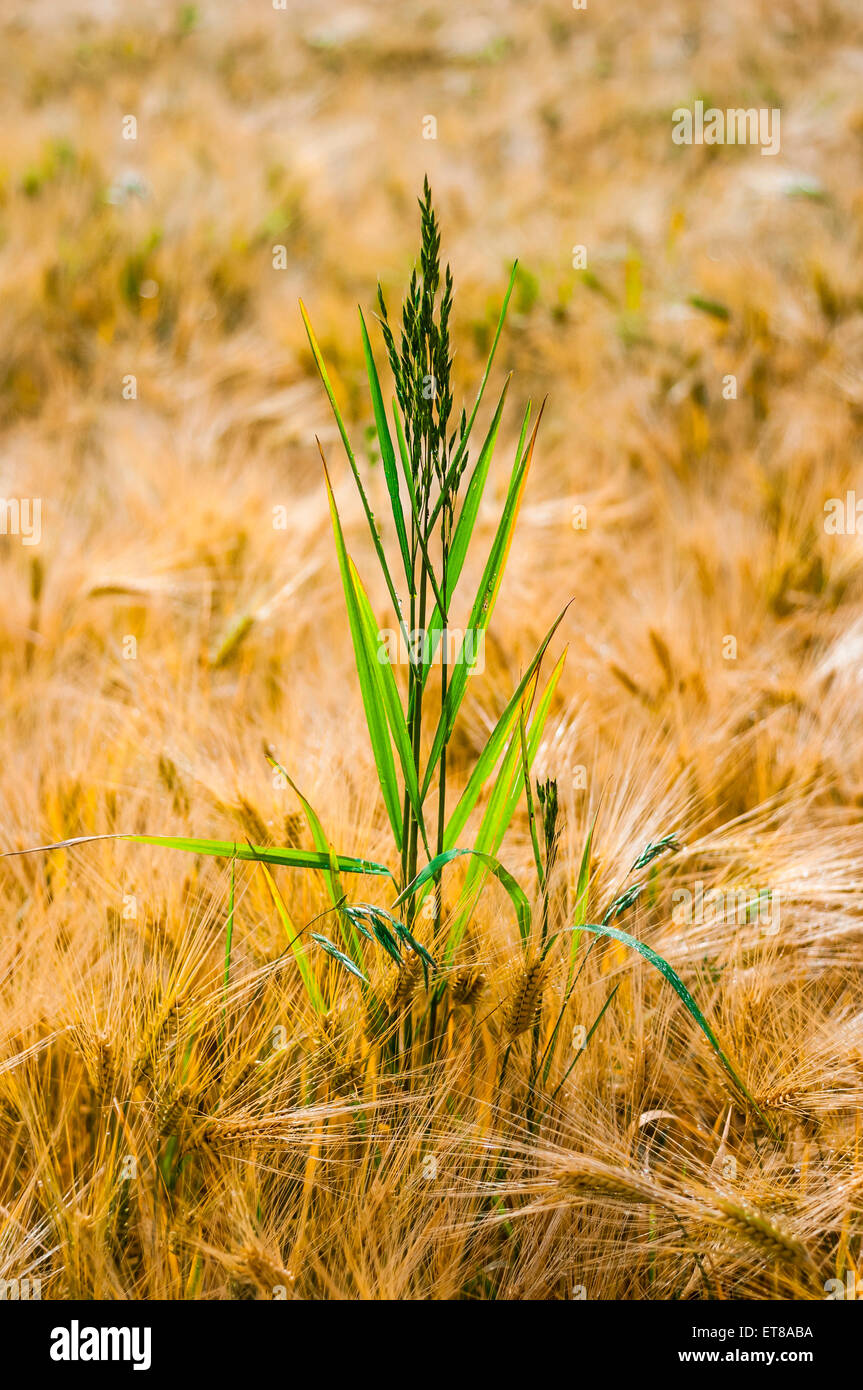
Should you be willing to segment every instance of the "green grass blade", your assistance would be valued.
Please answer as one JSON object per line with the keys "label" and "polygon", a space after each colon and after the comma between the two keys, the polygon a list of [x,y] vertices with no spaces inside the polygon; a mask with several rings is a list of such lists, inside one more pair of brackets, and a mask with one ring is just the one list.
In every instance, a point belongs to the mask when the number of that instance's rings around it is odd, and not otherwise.
{"label": "green grass blade", "polygon": [[522,773],[522,782],[525,792],[529,828],[538,882],[541,890],[545,889],[545,873],[538,838],[535,811],[530,779],[530,766],[527,743],[525,733],[524,718],[523,711],[519,718],[518,724]]}
{"label": "green grass blade", "polygon": [[[537,673],[536,665],[532,664],[500,718],[475,766],[462,794],[447,823],[444,838],[444,847],[449,847],[456,842],[477,802],[480,794],[515,726],[521,708],[530,708],[535,692]],[[493,786],[492,797],[504,773],[502,766]],[[511,752],[508,756],[511,763]]]}
{"label": "green grass blade", "polygon": [[231,951],[234,925],[235,901],[235,859],[231,860],[231,870],[229,908],[226,929],[225,964],[224,985],[226,992],[229,984]]}
{"label": "green grass blade", "polygon": [[309,961],[300,943],[300,935],[290,915],[273,877],[263,862],[261,868],[264,874],[270,894],[286,933],[289,945],[298,967],[302,981],[315,1011],[320,1015],[326,1012],[326,1005]]}
{"label": "green grass blade", "polygon": [[187,837],[113,833],[69,838],[58,842],[2,852],[0,858],[65,849],[97,841],[122,840],[178,850],[196,855],[241,860],[292,868],[327,870],[335,865],[337,872],[394,878],[389,868],[378,862],[351,856],[324,853],[300,849],[242,844],[238,842]]}
{"label": "green grass blade", "polygon": [[550,627],[513,695],[501,715],[474,767],[466,786],[447,823],[445,835],[445,848],[455,844],[476,804],[483,787],[495,765],[513,728],[527,688],[544,657],[546,651],[569,606],[567,604]]}
{"label": "green grass blade", "polygon": [[[474,848],[483,854],[496,856],[516,809],[524,783],[520,729],[512,735],[481,823]],[[451,958],[462,937],[487,880],[487,874],[478,860],[469,867],[463,891],[464,906],[453,921],[447,942],[446,960]],[[532,721],[526,743],[525,755],[528,768],[532,767],[566,656],[565,650],[550,676]]]}
{"label": "green grass blade", "polygon": [[[105,834],[69,838],[59,842],[0,853],[0,858],[57,850],[97,841],[124,840],[179,850],[198,855],[258,862],[294,868],[327,869],[331,862],[329,856],[320,853],[298,849],[240,844],[235,841],[222,841],[194,838],[120,834]],[[391,872],[384,864],[349,856],[337,855],[334,860],[340,872],[393,878]]]}
{"label": "green grass blade", "polygon": [[454,848],[445,851],[435,857],[400,894],[392,906],[398,907],[432,881],[442,868],[456,858],[462,856],[477,857],[502,885],[509,896],[516,914],[522,941],[528,941],[530,933],[531,911],[527,897],[515,879],[497,859],[490,855],[468,848]]}
{"label": "green grass blade", "polygon": [[[528,768],[532,767],[536,756],[554,696],[567,656],[568,648],[565,648],[551,673],[531,722],[527,742],[527,752]],[[495,852],[508,828],[514,814],[524,786],[519,745],[517,751],[519,755],[514,778],[505,804],[502,821],[496,828],[496,841]]]}
{"label": "green grass blade", "polygon": [[[535,694],[538,660],[534,661],[500,719],[446,827],[444,837],[444,850],[454,846],[479,796],[481,789],[491,772],[515,724],[520,709],[530,709]],[[483,817],[475,848],[479,850],[491,849],[491,840],[485,841],[484,828],[490,819],[497,817],[497,807],[502,798],[501,787],[511,787],[515,756],[514,747],[510,744],[493,784],[489,802]],[[421,892],[420,903],[430,889],[429,884]]]}
{"label": "green grass blade", "polygon": [[336,906],[345,896],[340,880],[333,850],[315,810],[285,769],[270,752],[266,752],[267,760],[276,771],[283,776],[300,801],[317,850],[328,858],[329,867],[323,871],[324,879],[331,902]]}
{"label": "green grass blade", "polygon": [[[511,373],[505,382],[496,411],[469,482],[459,516],[454,529],[448,558],[447,573],[447,591],[445,597],[445,610],[448,614],[452,600],[468,551],[494,450],[507,391],[511,378]],[[424,669],[424,682],[427,678],[443,622],[443,608],[438,598],[428,626],[429,644],[428,659]],[[520,449],[515,458],[520,459]]]}
{"label": "green grass blade", "polygon": [[[144,844],[176,849],[199,855],[238,859],[295,868],[314,868],[326,871],[332,866],[329,854],[304,850],[239,844],[235,842],[193,838],[138,835],[84,837],[85,840],[108,838],[124,839]],[[335,863],[340,873],[355,873],[391,877],[390,870],[383,865],[375,862],[347,856],[335,855]],[[84,841],[74,840],[40,848],[48,849],[63,847]]]}
{"label": "green grass blade", "polygon": [[406,721],[390,661],[381,662],[377,658],[377,632],[372,608],[353,562],[349,557],[350,569],[367,643],[374,656],[373,669],[395,746],[410,802],[428,853],[428,846],[416,769]]}
{"label": "green grass blade", "polygon": [[397,467],[393,446],[387,422],[379,379],[364,318],[360,308],[362,340],[378,439],[385,476],[408,588],[413,592],[413,574],[401,500]]}
{"label": "green grass blade", "polygon": [[402,850],[402,821],[400,799],[391,742],[381,696],[380,679],[375,667],[380,668],[375,647],[368,641],[352,576],[340,521],[327,470],[324,462],[325,478],[339,565],[345,596],[359,682],[373,754],[384,801],[397,849]]}
{"label": "green grass blade", "polygon": [[357,952],[362,960],[361,945],[353,929],[353,924],[345,919],[341,907],[346,898],[339,874],[337,859],[319,818],[313,807],[281,764],[280,764],[268,750],[266,754],[269,764],[284,777],[300,801],[317,850],[328,856],[329,866],[323,873],[325,885],[333,907],[337,910],[340,926],[347,947]]}
{"label": "green grass blade", "polygon": [[[524,458],[514,466],[506,501],[495,537],[470,616],[469,631],[475,634],[484,633],[490,621],[502,579],[527,478],[542,414],[541,410]],[[450,738],[466,688],[470,668],[464,657],[464,643],[461,658],[454,665],[445,703],[440,715],[421,790],[423,798],[427,792],[443,748]]]}
{"label": "green grass blade", "polygon": [[346,430],[320,350],[316,340],[303,301],[299,300],[300,309],[313,355],[333,412],[338,427],[349,463],[361,500],[375,549],[395,611],[402,620],[402,609],[383,548],[379,531],[364,488]]}
{"label": "green grass blade", "polygon": [[[451,584],[454,589],[468,552],[471,539],[486,483],[496,443],[505,402],[512,376],[511,372],[506,379],[491,423],[469,481],[453,534],[449,558],[452,574]],[[522,446],[516,450],[516,461],[522,458]],[[529,414],[531,406],[527,405],[525,419]]]}
{"label": "green grass blade", "polygon": [[531,413],[531,403],[529,400],[524,414],[515,456],[517,459],[521,459],[523,455]]}
{"label": "green grass blade", "polygon": [[768,1129],[773,1132],[773,1127],[752,1096],[725,1054],[705,1017],[688,989],[670,964],[649,946],[622,930],[609,925],[584,923],[582,930],[603,937],[611,938],[635,950],[659,971],[677,993],[688,1012],[709,1042],[725,1071]]}

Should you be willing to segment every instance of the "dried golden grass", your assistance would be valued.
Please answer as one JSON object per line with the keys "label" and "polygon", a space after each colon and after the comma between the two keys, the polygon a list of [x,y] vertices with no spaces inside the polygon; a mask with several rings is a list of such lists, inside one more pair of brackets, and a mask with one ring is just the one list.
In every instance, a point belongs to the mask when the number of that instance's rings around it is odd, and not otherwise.
{"label": "dried golden grass", "polygon": [[[37,556],[2,536],[0,843],[6,848],[113,830],[254,835],[279,844],[309,843],[296,803],[259,756],[265,732],[320,811],[335,843],[375,858],[386,845],[343,626],[312,437],[330,430],[293,304],[306,291],[358,438],[371,417],[359,383],[353,308],[378,276],[397,284],[413,246],[412,197],[426,163],[443,212],[469,348],[454,366],[467,383],[485,352],[503,265],[517,250],[523,264],[507,361],[549,405],[483,677],[473,682],[449,773],[461,782],[540,634],[536,618],[578,593],[572,652],[540,755],[563,797],[562,879],[571,908],[582,848],[602,795],[591,903],[608,901],[646,840],[674,827],[684,846],[632,922],[698,992],[759,1104],[782,1124],[772,1138],[735,1102],[668,991],[613,948],[594,951],[565,1016],[551,1087],[571,1060],[573,1030],[590,1027],[615,983],[620,992],[537,1133],[526,1122],[528,1047],[515,1046],[501,1087],[501,1050],[531,1028],[541,996],[561,988],[560,969],[508,977],[514,930],[493,889],[483,896],[449,985],[455,1016],[433,1064],[417,1054],[406,1023],[420,984],[383,965],[375,982],[400,1016],[363,1020],[358,995],[343,983],[324,1034],[309,1013],[262,875],[240,874],[230,988],[222,981],[227,880],[220,866],[109,843],[0,864],[8,928],[0,941],[0,1278],[39,1270],[49,1297],[270,1297],[278,1284],[293,1298],[570,1297],[575,1282],[597,1297],[821,1297],[823,1281],[850,1267],[862,1210],[859,1115],[863,1070],[859,687],[863,617],[860,538],[823,532],[824,501],[856,486],[861,386],[859,95],[846,55],[860,43],[854,7],[836,3],[829,33],[802,6],[732,1],[717,12],[672,3],[646,43],[644,9],[629,1],[562,22],[559,5],[497,5],[487,36],[511,41],[474,58],[456,17],[427,29],[419,56],[441,90],[439,142],[419,141],[422,97],[384,18],[361,43],[339,36],[336,9],[324,3],[312,19],[218,12],[180,45],[170,4],[138,17],[127,51],[103,19],[85,57],[71,21],[37,4],[0,45],[6,143],[0,271],[3,494],[45,497],[45,538]],[[782,172],[751,150],[672,150],[665,116],[689,88],[694,43],[704,87],[735,95],[754,60],[788,105]],[[701,878],[709,885],[773,886],[783,894],[779,935],[720,919],[673,923],[670,893]],[[327,906],[317,880],[280,873],[279,887],[298,925]],[[114,139],[120,105],[151,112],[136,149]],[[150,191],[107,206],[100,196],[132,164]],[[350,545],[364,570],[362,516],[335,479]],[[531,859],[526,824],[516,821],[504,861],[523,878]],[[724,324],[687,304],[694,289],[729,306]],[[792,197],[782,178],[816,173],[823,193]],[[570,267],[572,242],[587,243],[593,283]],[[487,539],[501,498],[493,490],[477,528]],[[288,271],[272,271],[273,243],[289,245]],[[72,159],[56,143],[55,116],[67,127]],[[138,376],[137,402],[119,394],[128,372]],[[738,400],[720,395],[727,372],[738,376]],[[287,505],[291,524],[276,531],[272,508]],[[666,1110],[683,1123],[638,1121]]]}

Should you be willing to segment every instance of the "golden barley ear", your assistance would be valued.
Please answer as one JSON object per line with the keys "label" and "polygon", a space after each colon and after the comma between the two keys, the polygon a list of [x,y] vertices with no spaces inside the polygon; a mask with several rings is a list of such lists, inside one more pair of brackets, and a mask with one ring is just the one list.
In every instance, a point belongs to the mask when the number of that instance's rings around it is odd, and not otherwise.
{"label": "golden barley ear", "polygon": [[96,1090],[100,1103],[103,1107],[110,1102],[110,1093],[116,1074],[116,1066],[115,1051],[110,1036],[106,1031],[102,1031],[95,1037],[95,1082]]}
{"label": "golden barley ear", "polygon": [[133,1066],[133,1086],[145,1077],[153,1078],[153,1066],[158,1054],[176,1044],[179,1040],[181,1028],[181,1013],[186,1003],[185,997],[179,995],[168,1005],[163,1007],[148,1029],[145,1038],[145,1044]]}
{"label": "golden barley ear", "polygon": [[756,1098],[760,1107],[765,1110],[780,1112],[792,1112],[798,1115],[808,1113],[808,1109],[803,1102],[805,1094],[800,1088],[776,1088]]}
{"label": "golden barley ear", "polygon": [[452,976],[450,984],[450,998],[454,1007],[472,1007],[479,1002],[487,987],[487,977],[482,971],[474,967],[462,967]]}
{"label": "golden barley ear", "polygon": [[504,1028],[510,1039],[515,1039],[530,1028],[536,1020],[541,1007],[542,995],[548,972],[548,961],[537,960],[530,964],[517,966],[514,972],[512,991],[507,1002],[504,1018]]}
{"label": "golden barley ear", "polygon": [[657,1201],[656,1195],[637,1175],[576,1160],[565,1164],[554,1171],[552,1179],[556,1186],[569,1196],[598,1196],[613,1197],[639,1203]]}
{"label": "golden barley ear", "polygon": [[281,1146],[298,1134],[296,1115],[289,1113],[273,1113],[221,1119],[212,1117],[194,1135],[197,1146],[212,1150],[225,1146],[245,1145],[256,1143]]}
{"label": "golden barley ear", "polygon": [[356,1091],[359,1087],[363,1076],[364,1068],[362,1062],[357,1058],[350,1058],[335,1069],[330,1078],[331,1090],[335,1093],[346,1091]]}
{"label": "golden barley ear", "polygon": [[286,1287],[292,1286],[295,1280],[294,1274],[260,1245],[248,1245],[239,1256],[240,1273],[244,1276],[261,1291],[271,1297],[273,1289],[279,1286]]}
{"label": "golden barley ear", "polygon": [[757,1209],[719,1196],[714,1203],[716,1210],[713,1218],[722,1226],[755,1247],[771,1262],[789,1262],[813,1270],[814,1264],[811,1255],[801,1243]]}
{"label": "golden barley ear", "polygon": [[401,1013],[410,1003],[418,987],[422,972],[422,964],[419,955],[411,951],[406,957],[399,969],[389,1004],[391,1014],[396,1015]]}
{"label": "golden barley ear", "polygon": [[84,1064],[94,1101],[99,1108],[103,1108],[110,1100],[109,1093],[114,1081],[115,1073],[114,1051],[111,1039],[107,1031],[97,1031],[87,1024],[76,1025],[72,1032],[72,1038]]}
{"label": "golden barley ear", "polygon": [[156,1112],[156,1128],[159,1136],[169,1136],[177,1133],[187,1121],[192,1098],[192,1089],[187,1083],[178,1087],[169,1088],[161,1097]]}

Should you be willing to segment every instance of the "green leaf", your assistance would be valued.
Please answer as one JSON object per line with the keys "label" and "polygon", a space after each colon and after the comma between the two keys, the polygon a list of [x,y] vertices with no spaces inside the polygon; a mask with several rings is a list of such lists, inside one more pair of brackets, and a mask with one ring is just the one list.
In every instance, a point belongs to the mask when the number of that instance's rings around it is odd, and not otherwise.
{"label": "green leaf", "polygon": [[530,781],[530,764],[528,758],[528,751],[524,725],[524,716],[522,711],[518,723],[522,772],[522,781],[525,791],[529,827],[538,881],[541,890],[545,890],[545,875],[537,833],[536,822],[532,791]]}
{"label": "green leaf", "polygon": [[[529,758],[529,767],[532,767],[545,726],[555,691],[564,667],[568,651],[568,646],[563,651],[550,675],[531,723],[527,746]],[[524,786],[524,781],[520,760],[505,808],[503,824],[497,842],[498,846],[513,817]]]}
{"label": "green leaf", "polygon": [[402,821],[400,800],[393,755],[382,696],[382,681],[377,651],[368,638],[351,572],[340,521],[326,465],[324,460],[325,478],[340,571],[344,590],[361,694],[378,777],[397,849],[402,848]]}
{"label": "green leaf", "polygon": [[[3,852],[0,858],[63,849],[96,841],[123,840],[175,849],[199,855],[258,862],[296,868],[326,869],[330,867],[330,859],[327,855],[301,849],[244,845],[236,842],[194,838],[120,834],[106,834],[71,838],[56,843]],[[340,872],[393,878],[390,869],[376,862],[347,856],[335,856],[335,862]]]}
{"label": "green leaf", "polygon": [[[234,842],[182,837],[167,837],[140,835],[113,836],[85,837],[85,839],[108,838],[126,839],[134,842],[177,849],[194,854],[238,859],[297,868],[316,868],[326,871],[332,866],[329,854],[298,849],[244,845]],[[356,873],[391,877],[390,871],[385,866],[372,861],[337,855],[334,862],[340,873]],[[64,841],[61,846],[47,846],[42,848],[56,848],[83,841]]]}
{"label": "green leaf", "polygon": [[[449,556],[452,587],[454,589],[467,555],[493,455],[506,398],[512,376],[511,372],[505,380],[497,406],[465,493],[461,509],[453,533]],[[520,449],[515,456],[520,458]]]}
{"label": "green leaf", "polygon": [[[511,822],[523,789],[523,774],[521,764],[520,734],[518,729],[511,738],[506,758],[501,770],[506,766],[506,775],[499,775],[478,835],[479,848],[496,853]],[[566,659],[568,649],[564,649],[549,678],[529,727],[526,745],[528,767],[532,767],[545,726],[553,697]],[[528,701],[522,702],[522,711]]]}
{"label": "green leaf", "polygon": [[453,845],[459,837],[478,799],[484,785],[497,761],[512,730],[529,683],[533,678],[557,629],[570,605],[567,604],[550,627],[514,693],[501,715],[474,767],[466,786],[447,823],[445,835],[445,848]]}
{"label": "green leaf", "polygon": [[300,936],[274,880],[266,865],[262,863],[261,868],[266,880],[269,891],[286,933],[289,945],[298,967],[302,981],[315,1011],[320,1015],[326,1012],[326,1005],[309,961],[300,943]]}
{"label": "green leaf", "polygon": [[394,907],[400,906],[427,884],[431,882],[442,868],[456,858],[462,856],[472,856],[478,858],[497,879],[508,893],[516,914],[522,941],[527,941],[530,933],[531,911],[527,897],[514,878],[497,859],[474,849],[464,848],[454,848],[445,851],[435,857],[400,894],[394,903]]}
{"label": "green leaf", "polygon": [[411,561],[403,514],[395,455],[387,422],[379,379],[363,314],[360,308],[362,338],[379,446],[398,540],[402,556],[406,580],[411,593],[414,588]]}
{"label": "green leaf", "polygon": [[[472,609],[468,626],[469,632],[476,634],[484,632],[489,624],[501,583],[526,482],[542,413],[541,409],[525,457],[514,466],[507,497],[497,531]],[[448,743],[466,688],[470,668],[465,658],[463,642],[461,658],[454,664],[445,702],[438,722],[421,789],[424,799],[444,746]]]}
{"label": "green leaf", "polygon": [[529,400],[524,414],[515,456],[518,460],[522,458],[524,449],[531,414],[531,403]]}
{"label": "green leaf", "polygon": [[351,958],[337,948],[329,939],[318,933],[310,933],[311,938],[329,955],[338,961],[346,969],[355,976],[366,983],[370,983],[367,978]]}
{"label": "green leaf", "polygon": [[582,930],[604,937],[611,938],[635,950],[658,970],[663,977],[670,983],[691,1016],[708,1040],[720,1062],[739,1091],[746,1099],[770,1131],[774,1132],[773,1127],[750,1093],[721,1048],[708,1022],[688,989],[670,964],[650,947],[621,929],[605,924],[592,924],[584,923]]}
{"label": "green leaf", "polygon": [[[447,615],[469,548],[496,441],[506,395],[511,378],[511,373],[505,382],[496,411],[466,491],[464,501],[454,529],[448,558],[445,603]],[[426,681],[438,643],[438,637],[443,625],[443,613],[439,599],[428,624],[428,661],[425,662],[423,680]],[[520,459],[520,451],[515,458]]]}
{"label": "green leaf", "polygon": [[340,912],[341,906],[346,897],[339,875],[336,857],[317,813],[283,766],[277,761],[269,750],[265,754],[270,765],[284,777],[300,801],[318,851],[328,856],[330,866],[323,873],[325,885],[332,904],[339,912],[339,925],[346,937],[345,946],[357,952],[362,959],[361,945],[352,930],[344,933],[344,920]]}
{"label": "green leaf", "polygon": [[229,904],[226,926],[224,985],[223,991],[224,995],[222,1017],[220,1028],[220,1049],[224,1044],[224,1038],[226,1022],[231,953],[234,924],[235,892],[235,859],[231,859],[231,870]]}
{"label": "green leaf", "polygon": [[304,304],[300,299],[299,306],[313,355],[333,412],[354,479],[359,493],[375,549],[395,611],[402,622],[402,610],[382,545],[379,531],[359,474],[358,468],[324,363],[323,358],[313,332]]}
{"label": "green leaf", "polygon": [[[506,753],[494,781],[475,841],[474,847],[484,852],[495,853],[501,844],[508,825],[505,819],[506,809],[517,773],[520,751],[517,721],[516,728],[510,738]],[[519,716],[522,717],[526,706],[532,704],[536,683],[532,682],[525,694]]]}
{"label": "green leaf", "polygon": [[691,294],[688,302],[694,307],[707,314],[724,322],[729,321],[731,316],[730,311],[726,305],[722,303],[697,294]]}
{"label": "green leaf", "polygon": [[[484,854],[496,856],[516,809],[523,785],[520,732],[516,731],[511,738],[478,832],[474,848]],[[479,862],[471,865],[467,872],[463,893],[465,905],[453,921],[447,942],[446,960],[451,958],[463,935],[488,876]],[[543,692],[526,741],[526,755],[528,767],[532,766],[544,729],[551,703],[566,657],[566,649],[556,665]]]}
{"label": "green leaf", "polygon": [[372,669],[378,688],[380,701],[384,708],[395,746],[412,809],[428,853],[428,844],[413,752],[406,722],[393,671],[389,661],[382,662],[378,659],[377,638],[374,615],[369,601],[353,562],[349,557],[350,570],[368,647],[373,654]]}
{"label": "green leaf", "polygon": [[319,852],[326,855],[329,861],[329,868],[324,871],[324,879],[330,899],[335,907],[345,896],[338,874],[338,866],[334,862],[333,850],[317,814],[309,801],[303,794],[285,769],[268,750],[265,755],[272,768],[283,776],[301,803],[316,847]]}

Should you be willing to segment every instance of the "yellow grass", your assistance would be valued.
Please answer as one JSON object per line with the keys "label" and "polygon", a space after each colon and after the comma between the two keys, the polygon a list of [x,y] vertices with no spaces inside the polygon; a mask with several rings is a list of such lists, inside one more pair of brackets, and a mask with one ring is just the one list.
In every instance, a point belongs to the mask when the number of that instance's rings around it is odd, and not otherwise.
{"label": "yellow grass", "polygon": [[[552,927],[571,921],[582,846],[598,808],[588,921],[608,905],[647,842],[673,830],[681,842],[622,925],[669,960],[693,992],[775,1133],[728,1091],[722,1068],[666,983],[615,942],[595,946],[566,1011],[545,1094],[550,1097],[614,985],[616,998],[552,1105],[526,1098],[533,1014],[507,1030],[518,927],[498,885],[487,886],[458,951],[436,1060],[413,1042],[426,988],[371,951],[372,981],[392,1003],[385,1020],[365,1018],[358,984],[307,944],[329,1010],[312,1012],[270,883],[298,931],[329,906],[320,874],[238,864],[230,985],[223,991],[228,865],[113,840],[0,861],[0,1278],[41,1277],[43,1298],[291,1298],[823,1298],[825,1281],[859,1268],[863,1214],[863,918],[861,914],[863,543],[824,531],[825,502],[859,486],[863,375],[860,16],[851,0],[636,4],[428,4],[150,5],[108,18],[97,5],[32,2],[2,17],[0,219],[0,497],[42,499],[42,543],[0,535],[0,851],[111,831],[312,846],[299,802],[262,755],[267,743],[316,809],[336,849],[395,865],[364,728],[315,437],[325,446],[349,546],[384,627],[392,619],[296,305],[307,303],[380,516],[387,509],[383,472],[362,455],[370,413],[355,304],[370,316],[378,276],[397,305],[417,242],[416,196],[428,171],[455,277],[456,390],[472,400],[512,259],[522,263],[494,377],[516,370],[478,533],[491,541],[525,400],[550,397],[481,675],[472,678],[448,773],[458,789],[554,614],[575,595],[553,651],[570,644],[537,766],[559,782],[564,824]],[[670,111],[699,97],[723,106],[781,106],[782,152],[673,145]],[[765,888],[782,900],[779,931],[732,918],[674,919],[673,893]],[[522,885],[533,885],[528,818],[520,808],[500,855]],[[568,945],[542,983],[541,1047],[548,1043],[567,974]],[[390,906],[384,884],[350,879],[351,894]],[[458,913],[459,868],[444,876],[445,919]],[[589,275],[572,266],[574,245],[587,247]],[[473,554],[462,582],[466,594],[482,572]],[[137,115],[137,141],[122,140],[124,115]]]}

